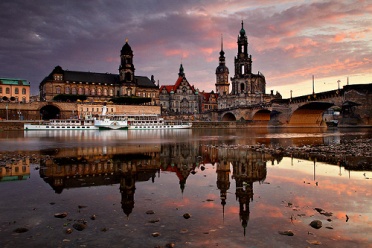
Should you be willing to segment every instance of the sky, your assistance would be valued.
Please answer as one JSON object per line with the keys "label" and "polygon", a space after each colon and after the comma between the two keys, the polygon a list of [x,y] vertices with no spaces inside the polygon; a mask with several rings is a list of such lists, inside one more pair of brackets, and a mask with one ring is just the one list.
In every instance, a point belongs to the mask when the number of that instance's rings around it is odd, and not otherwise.
{"label": "sky", "polygon": [[278,92],[285,98],[311,94],[313,89],[313,75],[315,92],[333,90],[348,84],[363,84],[372,83],[372,0],[331,0],[327,1],[295,0],[108,0],[86,0],[82,1],[70,0],[57,1],[49,0],[1,0],[0,5],[2,12],[0,16],[0,77],[25,79],[30,82],[32,95],[36,95],[41,81],[58,65],[67,70],[76,71],[85,71],[117,74],[120,62],[120,51],[127,38],[134,53],[135,76],[153,76],[160,85],[173,85],[177,79],[181,62],[188,82],[200,91],[215,91],[215,70],[219,63],[222,35],[227,67],[230,71],[230,77],[234,76],[234,58],[238,53],[237,40],[242,20],[248,39],[248,52],[253,58],[252,72],[265,74],[266,81],[266,93]]}

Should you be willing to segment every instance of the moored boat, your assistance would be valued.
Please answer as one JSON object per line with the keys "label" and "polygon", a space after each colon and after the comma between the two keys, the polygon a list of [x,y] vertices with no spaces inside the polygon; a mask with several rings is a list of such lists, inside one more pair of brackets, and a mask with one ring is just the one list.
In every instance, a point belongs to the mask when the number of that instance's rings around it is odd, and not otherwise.
{"label": "moored boat", "polygon": [[52,119],[48,121],[44,121],[29,123],[25,123],[24,126],[24,130],[96,130],[99,128],[94,125],[94,118],[88,117],[87,117],[83,119]]}
{"label": "moored boat", "polygon": [[165,129],[185,129],[190,128],[192,127],[192,123],[178,120],[164,120],[164,118],[154,114],[153,115],[149,114],[145,115],[128,115],[128,129],[131,130],[144,130]]}
{"label": "moored boat", "polygon": [[128,127],[128,123],[127,119],[128,119],[127,115],[119,115],[115,114],[113,115],[102,115],[97,118],[94,122],[94,126],[100,129],[127,129]]}

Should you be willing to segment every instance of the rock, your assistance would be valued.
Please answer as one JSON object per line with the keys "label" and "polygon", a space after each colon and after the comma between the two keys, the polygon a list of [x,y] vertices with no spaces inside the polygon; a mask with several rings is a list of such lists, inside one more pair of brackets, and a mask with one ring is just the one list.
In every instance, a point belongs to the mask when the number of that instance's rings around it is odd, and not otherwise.
{"label": "rock", "polygon": [[86,224],[80,223],[74,223],[73,226],[73,228],[79,231],[81,231],[85,229],[86,228]]}
{"label": "rock", "polygon": [[316,229],[320,229],[322,226],[322,222],[319,220],[313,220],[310,224],[310,226]]}
{"label": "rock", "polygon": [[156,237],[160,236],[160,233],[159,232],[155,232],[151,234],[153,235],[151,236]]}
{"label": "rock", "polygon": [[58,213],[54,214],[54,217],[59,218],[64,218],[68,215],[67,212],[61,212],[63,213]]}
{"label": "rock", "polygon": [[188,213],[186,213],[182,216],[186,219],[188,219],[192,216]]}
{"label": "rock", "polygon": [[73,231],[73,229],[69,228],[68,229],[67,228],[65,232],[67,233],[65,234],[71,234]]}
{"label": "rock", "polygon": [[24,233],[28,231],[29,231],[29,229],[24,227],[20,227],[22,228],[17,228],[12,232],[19,233]]}
{"label": "rock", "polygon": [[91,220],[95,220],[96,219],[96,215],[93,214],[90,218]]}
{"label": "rock", "polygon": [[146,210],[146,214],[154,214],[156,213],[152,210],[148,210],[147,212]]}
{"label": "rock", "polygon": [[294,235],[293,231],[289,230],[285,230],[287,231],[279,231],[278,233],[282,235],[290,236],[294,236]]}
{"label": "rock", "polygon": [[160,221],[159,217],[158,219],[154,219],[149,221],[149,223],[156,223]]}
{"label": "rock", "polygon": [[316,240],[306,240],[309,244],[314,245],[321,245],[322,243]]}
{"label": "rock", "polygon": [[165,247],[168,248],[174,248],[175,246],[175,244],[173,243],[167,243]]}

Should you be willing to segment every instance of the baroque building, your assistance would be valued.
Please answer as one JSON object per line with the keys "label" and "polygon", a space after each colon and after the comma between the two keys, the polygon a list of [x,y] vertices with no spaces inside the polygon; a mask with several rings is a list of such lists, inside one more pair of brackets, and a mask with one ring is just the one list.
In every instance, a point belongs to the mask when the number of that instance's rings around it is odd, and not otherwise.
{"label": "baroque building", "polygon": [[9,101],[13,102],[28,103],[30,100],[30,83],[26,80],[21,79],[5,78],[0,78],[0,100],[5,102]]}
{"label": "baroque building", "polygon": [[160,87],[159,94],[159,98],[161,109],[163,114],[194,114],[199,113],[199,96],[198,90],[191,85],[186,78],[184,71],[183,65],[181,64],[179,69],[178,78],[174,85],[164,85]]}
{"label": "baroque building", "polygon": [[228,77],[229,75],[229,71],[225,64],[225,60],[222,42],[221,43],[221,48],[219,60],[219,65],[216,69],[216,91],[219,95],[218,102],[218,109],[234,108],[239,107],[245,107],[249,106],[267,104],[274,99],[281,99],[281,96],[278,92],[275,96],[272,91],[271,94],[266,94],[266,81],[264,76],[260,71],[256,74],[252,73],[252,55],[249,55],[248,50],[248,39],[244,27],[243,20],[241,24],[241,29],[237,38],[238,50],[237,56],[234,59],[234,67],[235,65],[234,75],[231,79],[231,84],[232,88],[230,93],[228,95],[229,87]]}
{"label": "baroque building", "polygon": [[151,98],[151,105],[158,105],[159,101],[159,88],[152,75],[150,80],[147,76],[136,76],[133,61],[133,52],[127,40],[122,48],[120,54],[119,74],[103,73],[88,72],[64,70],[61,66],[56,66],[52,72],[46,77],[42,81],[39,86],[41,101],[50,101],[57,95],[62,94],[85,95],[89,102],[102,101],[109,101],[112,97],[134,96]]}

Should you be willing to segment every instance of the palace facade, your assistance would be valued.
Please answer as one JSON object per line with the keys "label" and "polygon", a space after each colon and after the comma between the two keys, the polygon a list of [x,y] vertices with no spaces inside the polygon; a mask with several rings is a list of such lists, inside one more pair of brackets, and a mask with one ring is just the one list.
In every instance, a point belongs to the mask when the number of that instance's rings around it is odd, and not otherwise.
{"label": "palace facade", "polygon": [[160,87],[160,91],[159,96],[161,108],[163,114],[195,114],[199,113],[199,94],[198,90],[193,87],[187,80],[184,71],[183,65],[181,64],[179,69],[178,78],[174,85],[164,85]]}
{"label": "palace facade", "polygon": [[40,83],[39,88],[41,101],[50,101],[57,95],[62,94],[85,95],[88,102],[103,101],[109,101],[112,97],[135,96],[149,98],[151,98],[151,105],[159,105],[159,87],[156,83],[152,75],[150,80],[147,76],[136,76],[133,61],[133,52],[127,40],[121,50],[120,56],[121,62],[119,66],[119,74],[88,72],[64,70],[61,66],[56,66],[52,72]]}
{"label": "palace facade", "polygon": [[242,21],[240,30],[237,41],[238,47],[238,51],[237,55],[234,59],[234,67],[235,65],[234,75],[231,79],[232,88],[229,94],[229,87],[230,85],[228,80],[229,74],[229,69],[226,67],[222,41],[221,42],[221,48],[219,60],[219,65],[216,69],[216,91],[219,95],[218,100],[218,109],[222,109],[242,107],[252,106],[258,104],[265,104],[270,103],[271,100],[276,99],[282,99],[281,95],[277,92],[275,96],[272,91],[271,94],[266,94],[266,81],[264,76],[260,71],[256,74],[252,73],[252,55],[249,55],[248,50],[248,39],[245,32],[243,22]]}

